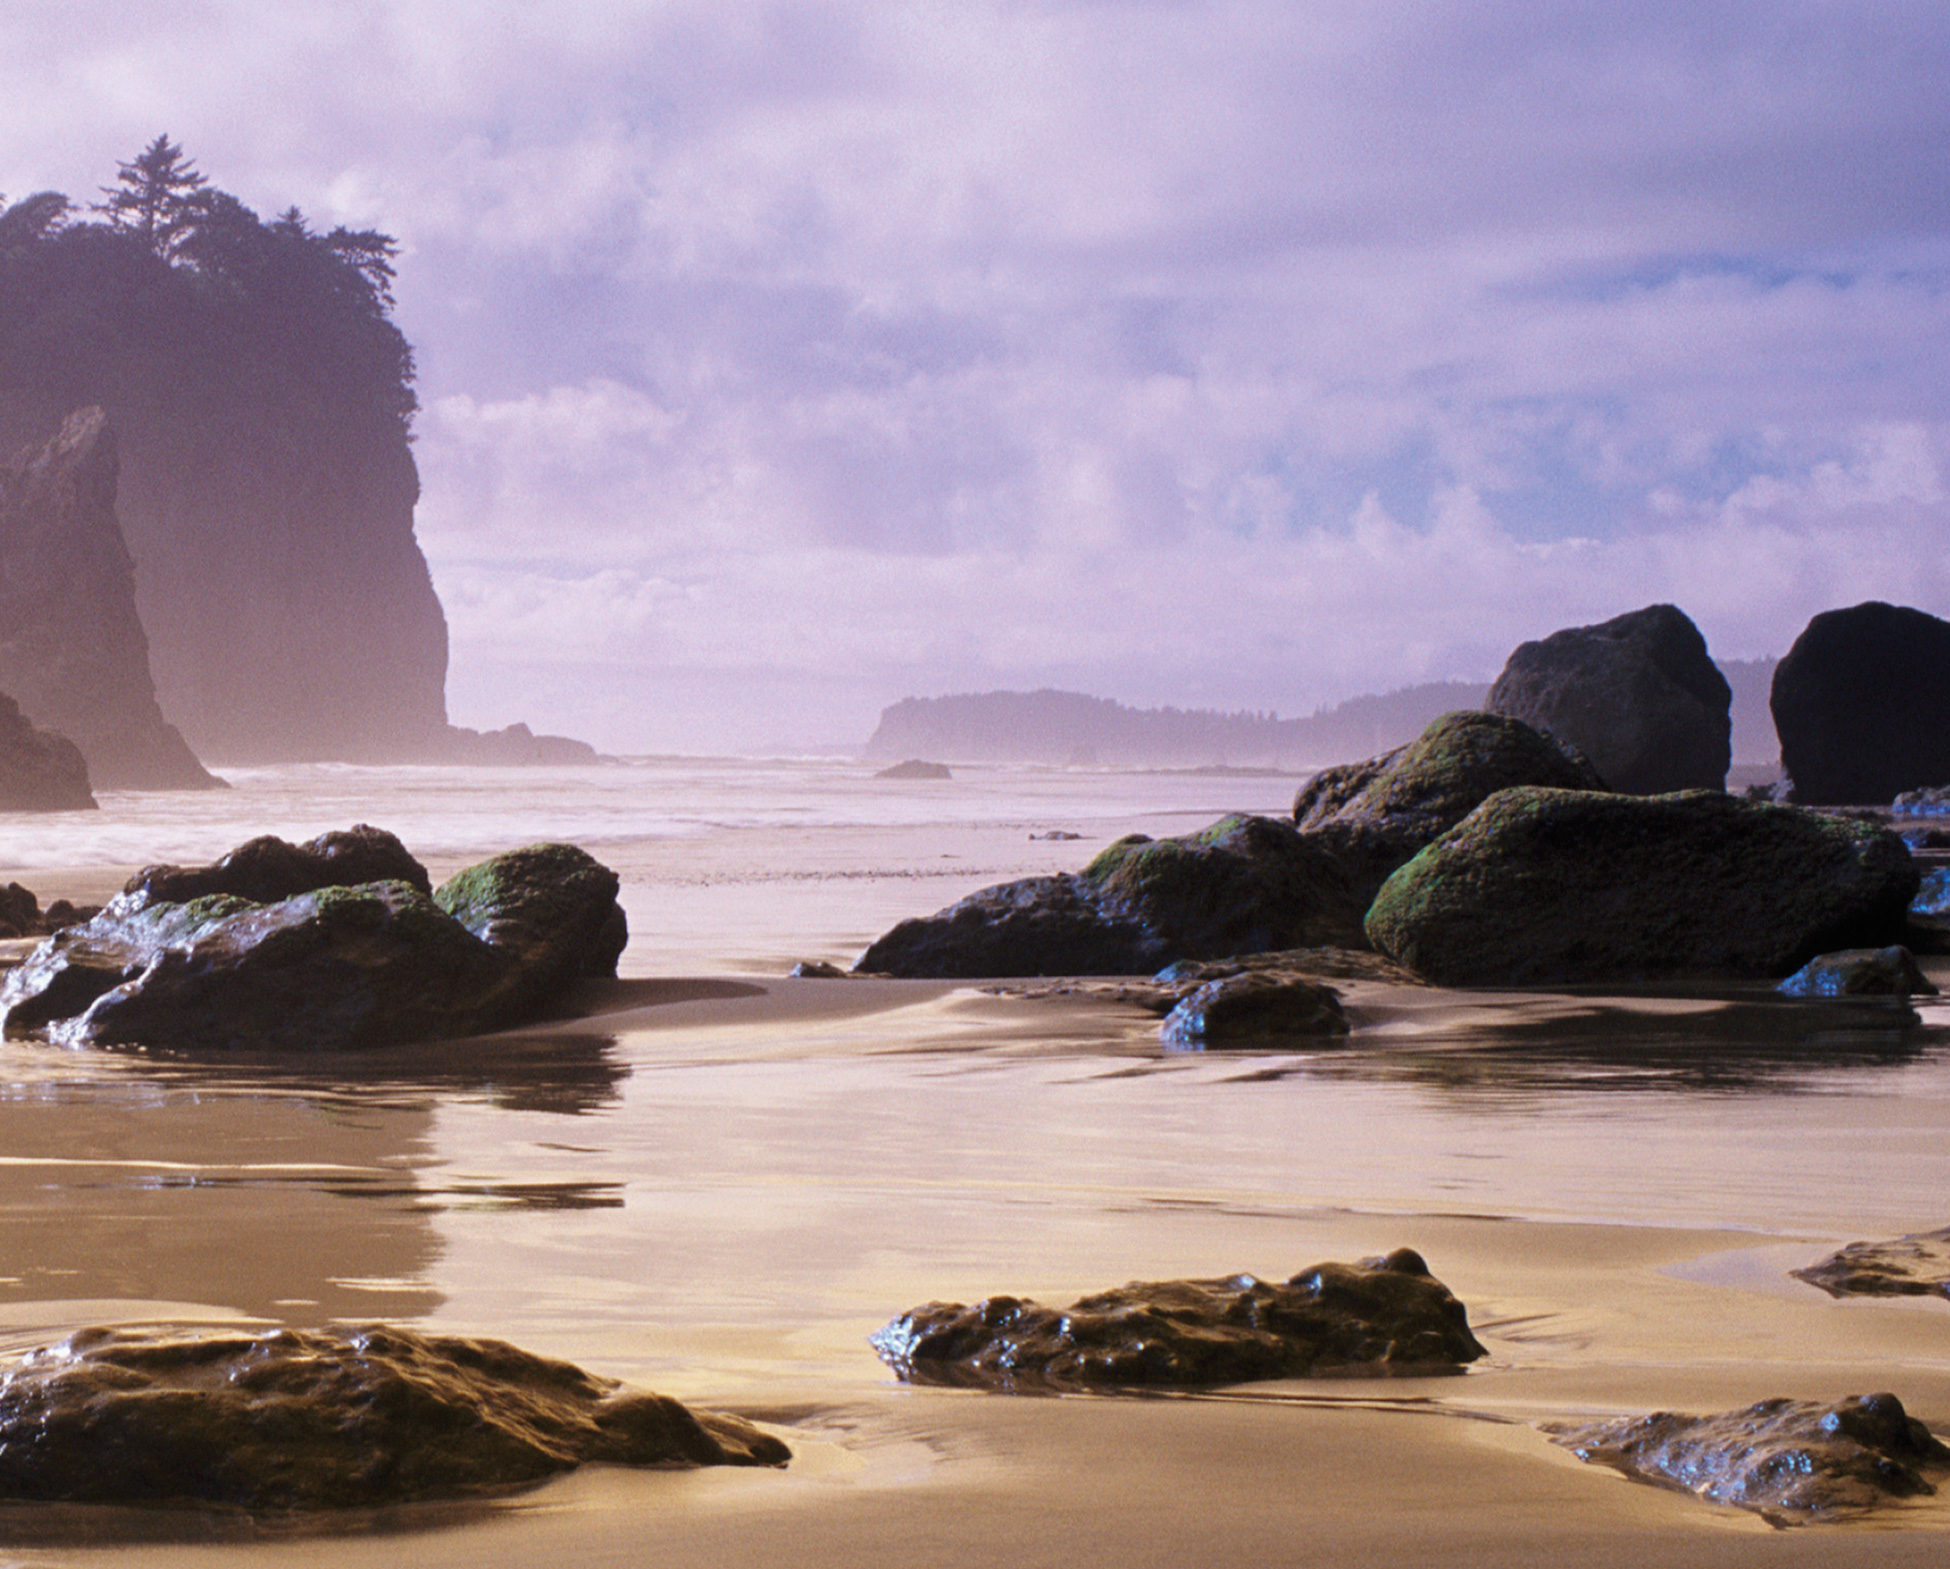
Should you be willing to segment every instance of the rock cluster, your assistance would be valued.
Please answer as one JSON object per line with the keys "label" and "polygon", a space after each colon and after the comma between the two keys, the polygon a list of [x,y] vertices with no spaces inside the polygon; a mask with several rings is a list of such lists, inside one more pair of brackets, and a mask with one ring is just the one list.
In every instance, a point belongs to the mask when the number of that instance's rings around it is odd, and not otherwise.
{"label": "rock cluster", "polygon": [[1778,985],[1778,990],[1786,995],[1813,997],[1935,995],[1938,989],[1922,973],[1909,949],[1898,944],[1874,949],[1853,949],[1819,955]]}
{"label": "rock cluster", "polygon": [[56,899],[43,911],[34,892],[14,881],[0,889],[0,938],[16,939],[33,936],[44,936],[91,918],[100,911],[98,906],[76,906],[64,899]]}
{"label": "rock cluster", "polygon": [[1892,1240],[1853,1242],[1817,1264],[1790,1272],[1834,1296],[1859,1295],[1935,1295],[1950,1298],[1950,1228],[1933,1232],[1910,1234]]}
{"label": "rock cluster", "polygon": [[690,1410],[669,1397],[639,1391],[501,1342],[421,1335],[402,1328],[377,1326],[345,1332],[280,1330],[254,1332],[94,1329],[28,1353],[0,1375],[0,1499],[289,1511],[370,1507],[504,1492],[592,1462],[637,1466],[781,1466],[791,1458],[787,1446],[737,1417]]}
{"label": "rock cluster", "polygon": [[1448,831],[1496,791],[1523,785],[1602,792],[1606,784],[1584,759],[1522,721],[1495,714],[1461,711],[1439,717],[1412,743],[1366,761],[1322,770],[1299,791],[1292,811],[1296,827],[1346,867],[1364,910],[1383,881],[1397,868]]}
{"label": "rock cluster", "polygon": [[0,983],[0,1026],[11,1036],[38,1034],[62,1045],[139,1045],[166,1049],[268,1051],[352,1049],[481,1033],[537,1016],[577,978],[612,974],[628,935],[613,873],[571,845],[541,845],[506,853],[458,874],[429,896],[426,873],[391,835],[362,826],[297,848],[274,839],[254,840],[208,868],[147,868],[95,918],[56,933]]}
{"label": "rock cluster", "polygon": [[871,945],[856,963],[856,971],[910,977],[972,978],[1017,976],[1150,974],[1169,962],[1318,944],[1360,945],[1359,909],[1346,875],[1329,851],[1276,819],[1234,815],[1197,834],[1160,840],[1133,834],[1106,848],[1080,873],[1032,878],[984,889],[933,915],[902,922]]}
{"label": "rock cluster", "polygon": [[1794,800],[1803,804],[1885,804],[1901,793],[1950,783],[1950,623],[1913,608],[1872,602],[1815,615],[1777,666],[1769,699]]}
{"label": "rock cluster", "polygon": [[1701,1417],[1661,1413],[1588,1425],[1546,1427],[1554,1440],[1585,1459],[1719,1503],[1758,1511],[1784,1524],[1847,1517],[1890,1499],[1933,1494],[1932,1476],[1950,1470],[1950,1452],[1890,1394],[1880,1393],[1823,1404],[1772,1398],[1742,1410]]}
{"label": "rock cluster", "polygon": [[1901,937],[1918,873],[1901,838],[1870,823],[1699,791],[1647,798],[1542,788],[1501,791],[1388,880],[1367,912],[1366,931],[1376,948],[1445,986],[1647,979],[1703,974],[1779,978],[1820,953],[1843,947],[1880,946]]}
{"label": "rock cluster", "polygon": [[1060,1311],[1025,1299],[997,1295],[971,1305],[933,1302],[902,1315],[869,1337],[879,1354],[905,1380],[1012,1390],[1159,1385],[1209,1385],[1355,1371],[1447,1372],[1487,1354],[1468,1328],[1466,1309],[1429,1271],[1420,1256],[1407,1248],[1354,1264],[1322,1263],[1279,1284],[1244,1274],[1224,1278],[1137,1283],[1089,1296]]}
{"label": "rock cluster", "polygon": [[35,727],[12,697],[0,692],[0,811],[28,812],[96,809],[97,803],[91,789],[87,764],[79,748],[67,737]]}
{"label": "rock cluster", "polygon": [[0,682],[32,718],[61,732],[79,747],[96,788],[162,789],[219,787],[158,707],[146,636],[136,608],[135,571],[116,512],[119,461],[116,437],[101,407],[88,407],[69,415],[56,437],[0,469]]}
{"label": "rock cluster", "polygon": [[1731,758],[1730,689],[1694,623],[1674,605],[1656,604],[1598,625],[1565,629],[1516,648],[1489,693],[1484,707],[1541,729],[1582,753],[1613,790],[1631,794],[1656,794],[1691,788],[1722,789]]}

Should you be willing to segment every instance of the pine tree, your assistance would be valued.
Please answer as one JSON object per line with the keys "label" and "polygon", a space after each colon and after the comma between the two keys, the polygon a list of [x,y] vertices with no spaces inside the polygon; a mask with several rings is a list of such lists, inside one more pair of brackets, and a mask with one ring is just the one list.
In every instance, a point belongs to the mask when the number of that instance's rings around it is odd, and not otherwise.
{"label": "pine tree", "polygon": [[183,154],[183,148],[159,134],[135,160],[118,164],[118,186],[101,188],[106,200],[93,208],[106,214],[113,226],[138,233],[153,252],[164,260],[173,259],[184,243],[194,233],[203,210],[206,179]]}

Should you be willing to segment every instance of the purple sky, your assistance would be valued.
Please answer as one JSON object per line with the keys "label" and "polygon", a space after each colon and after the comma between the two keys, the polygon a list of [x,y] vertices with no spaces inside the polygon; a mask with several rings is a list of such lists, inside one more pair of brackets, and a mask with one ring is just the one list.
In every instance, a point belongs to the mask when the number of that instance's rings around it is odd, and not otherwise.
{"label": "purple sky", "polygon": [[1515,641],[1664,599],[1688,609],[1723,658],[1780,653],[1815,610],[1878,596],[1950,615],[1950,9],[1930,3],[1316,3],[798,3],[208,2],[153,9],[73,0],[0,14],[0,191],[88,194],[159,130],[257,209],[386,228],[403,238],[399,315],[421,362],[419,531],[454,633],[449,703],[457,722],[562,729],[621,751],[857,742],[901,695],[1056,685],[1139,703],[1308,710],[1420,679],[1492,676]]}

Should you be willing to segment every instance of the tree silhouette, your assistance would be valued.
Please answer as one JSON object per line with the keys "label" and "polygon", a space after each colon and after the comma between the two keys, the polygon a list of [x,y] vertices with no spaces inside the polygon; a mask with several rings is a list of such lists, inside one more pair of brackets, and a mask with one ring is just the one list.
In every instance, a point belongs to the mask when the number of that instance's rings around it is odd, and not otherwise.
{"label": "tree silhouette", "polygon": [[135,160],[118,164],[118,186],[100,188],[107,199],[93,208],[107,215],[112,226],[136,232],[159,258],[172,260],[195,230],[206,206],[202,192],[208,181],[165,134],[157,136]]}

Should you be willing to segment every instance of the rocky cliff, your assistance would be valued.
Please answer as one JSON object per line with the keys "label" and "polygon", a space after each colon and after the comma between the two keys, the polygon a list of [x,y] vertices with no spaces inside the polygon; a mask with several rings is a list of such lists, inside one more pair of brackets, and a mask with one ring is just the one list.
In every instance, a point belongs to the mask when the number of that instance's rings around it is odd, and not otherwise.
{"label": "rocky cliff", "polygon": [[148,645],[138,613],[134,567],[117,519],[117,441],[101,407],[89,407],[67,417],[54,438],[0,469],[0,689],[10,693],[30,720],[60,732],[78,745],[96,787],[138,789],[218,787],[162,713],[151,676]]}

